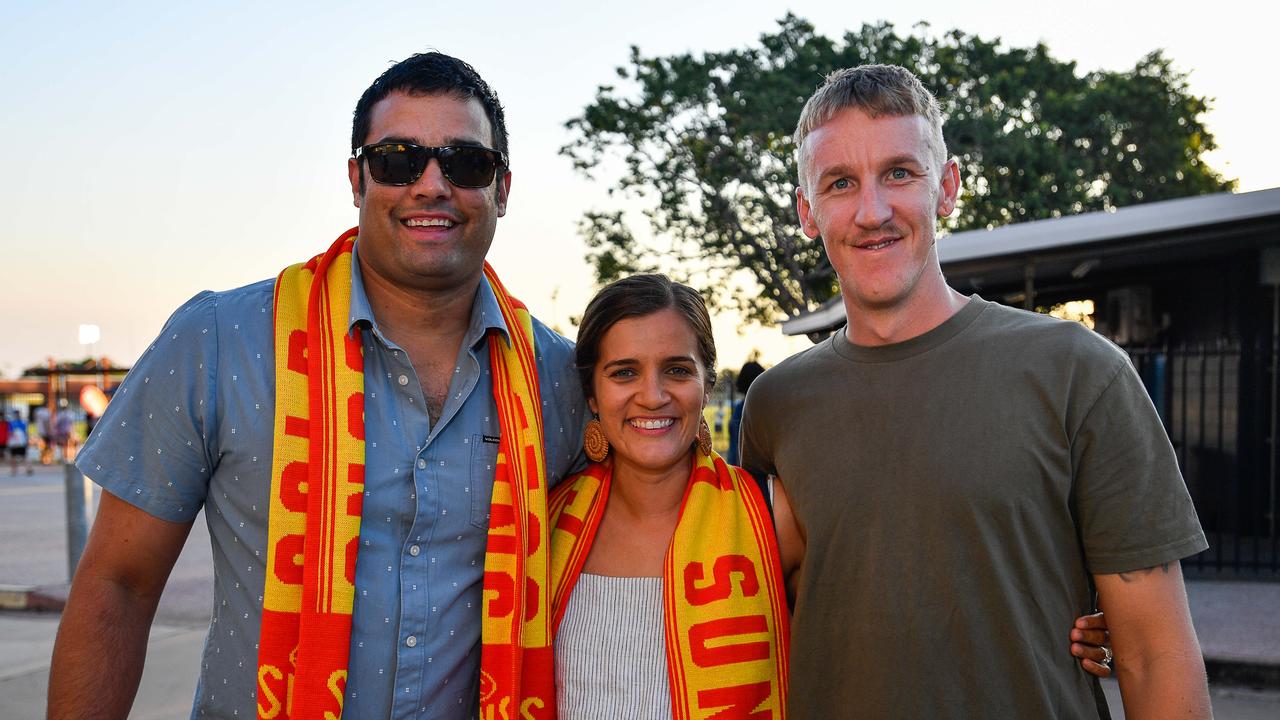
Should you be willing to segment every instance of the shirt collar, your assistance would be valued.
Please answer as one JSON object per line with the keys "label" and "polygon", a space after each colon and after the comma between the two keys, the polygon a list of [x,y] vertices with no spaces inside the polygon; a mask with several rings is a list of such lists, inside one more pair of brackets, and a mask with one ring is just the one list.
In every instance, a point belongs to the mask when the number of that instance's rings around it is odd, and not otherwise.
{"label": "shirt collar", "polygon": [[465,341],[469,347],[475,348],[484,341],[489,330],[497,330],[502,334],[505,341],[510,342],[509,331],[496,296],[487,279],[482,277],[478,287],[476,297],[473,302],[469,327]]}
{"label": "shirt collar", "polygon": [[356,245],[353,249],[351,263],[351,287],[349,313],[349,331],[355,327],[360,321],[366,321],[374,330],[380,334],[377,323],[371,308],[363,285],[362,274],[357,254],[358,246],[358,240]]}
{"label": "shirt collar", "polygon": [[[466,346],[474,348],[485,340],[488,330],[493,329],[502,333],[509,343],[509,331],[501,312],[496,296],[487,280],[482,279],[471,307],[471,314],[465,341]],[[358,255],[359,244],[358,239],[353,252],[351,267],[351,294],[349,314],[349,330],[362,321],[367,322],[378,336],[382,336],[364,288]]]}

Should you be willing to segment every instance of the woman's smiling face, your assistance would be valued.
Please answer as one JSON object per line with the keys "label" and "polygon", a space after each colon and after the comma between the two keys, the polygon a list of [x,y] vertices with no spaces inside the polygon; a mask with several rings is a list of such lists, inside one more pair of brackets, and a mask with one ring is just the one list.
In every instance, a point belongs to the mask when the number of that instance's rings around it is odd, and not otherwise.
{"label": "woman's smiling face", "polygon": [[612,448],[615,472],[637,471],[649,475],[690,472],[690,462],[705,400],[707,369],[699,354],[697,339],[687,320],[675,309],[668,308],[647,315],[620,320],[604,333],[592,375],[591,409],[598,414],[602,429]]}

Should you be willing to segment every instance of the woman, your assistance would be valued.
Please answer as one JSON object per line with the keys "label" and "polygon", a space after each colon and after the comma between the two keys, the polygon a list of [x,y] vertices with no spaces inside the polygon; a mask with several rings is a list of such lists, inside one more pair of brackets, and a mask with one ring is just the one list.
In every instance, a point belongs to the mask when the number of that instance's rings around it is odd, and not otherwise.
{"label": "woman", "polygon": [[[729,466],[713,452],[702,412],[715,381],[715,351],[708,313],[697,291],[659,275],[636,275],[606,286],[586,307],[579,333],[575,360],[595,419],[588,426],[585,444],[593,463],[585,472],[559,485],[551,498],[552,595],[558,713],[561,719],[609,717],[652,718],[688,717],[713,708],[770,709],[778,718],[785,715],[788,619],[783,579],[794,575],[804,548],[783,492],[776,493],[772,517],[758,484],[742,470]],[[1089,672],[1106,675],[1102,647],[1072,646]],[[1100,619],[1087,617],[1077,623],[1079,641],[1102,643]]]}

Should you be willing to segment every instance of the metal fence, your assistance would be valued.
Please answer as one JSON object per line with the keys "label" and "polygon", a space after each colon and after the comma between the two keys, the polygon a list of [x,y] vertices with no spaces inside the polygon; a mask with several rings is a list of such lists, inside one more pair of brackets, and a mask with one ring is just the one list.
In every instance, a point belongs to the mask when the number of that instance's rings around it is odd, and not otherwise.
{"label": "metal fence", "polygon": [[1277,498],[1276,352],[1273,345],[1246,345],[1224,340],[1218,342],[1174,347],[1126,347],[1153,400],[1176,451],[1180,465],[1210,544],[1209,549],[1183,562],[1184,572],[1205,577],[1280,579],[1280,534],[1277,525],[1280,503]]}

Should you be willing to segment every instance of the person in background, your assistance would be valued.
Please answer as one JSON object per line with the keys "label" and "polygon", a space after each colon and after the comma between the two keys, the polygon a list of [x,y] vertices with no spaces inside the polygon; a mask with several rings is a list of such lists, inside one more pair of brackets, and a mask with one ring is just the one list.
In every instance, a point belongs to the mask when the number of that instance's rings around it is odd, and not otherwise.
{"label": "person in background", "polygon": [[765,370],[756,360],[749,360],[742,366],[735,379],[735,387],[737,394],[731,406],[729,425],[729,447],[725,459],[731,464],[736,465],[740,463],[739,450],[739,438],[743,406],[749,387]]}
{"label": "person in background", "polygon": [[7,410],[0,409],[0,456],[8,455],[8,441],[10,433],[8,422],[8,416],[9,414]]}
{"label": "person in background", "polygon": [[24,468],[27,475],[33,475],[33,469],[28,458],[29,440],[28,425],[17,409],[10,411],[7,423],[7,437],[5,446],[9,455],[11,475],[17,476],[20,467]]}
{"label": "person in background", "polygon": [[57,447],[63,462],[72,462],[74,458],[74,419],[68,406],[60,409],[55,418],[53,424],[52,443]]}
{"label": "person in background", "polygon": [[[54,459],[54,430],[51,420],[51,413],[47,405],[40,405],[34,409],[34,429],[39,438],[33,443],[37,449],[40,465],[50,465]],[[33,439],[29,437],[29,442]]]}

